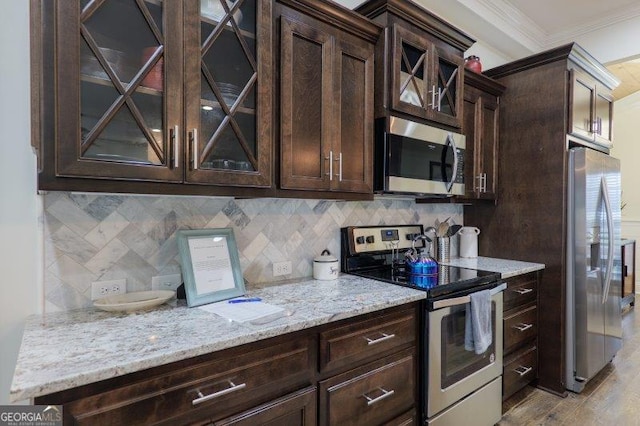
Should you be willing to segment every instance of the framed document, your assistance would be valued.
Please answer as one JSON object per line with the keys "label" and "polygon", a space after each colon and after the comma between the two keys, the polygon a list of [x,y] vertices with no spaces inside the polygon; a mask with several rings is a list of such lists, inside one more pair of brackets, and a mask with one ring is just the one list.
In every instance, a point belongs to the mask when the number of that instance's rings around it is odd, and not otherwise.
{"label": "framed document", "polygon": [[245,287],[241,271],[238,252],[232,228],[217,228],[215,229],[187,230],[179,230],[177,235],[179,252],[181,258],[187,303],[189,307],[201,305],[240,296],[245,294]]}

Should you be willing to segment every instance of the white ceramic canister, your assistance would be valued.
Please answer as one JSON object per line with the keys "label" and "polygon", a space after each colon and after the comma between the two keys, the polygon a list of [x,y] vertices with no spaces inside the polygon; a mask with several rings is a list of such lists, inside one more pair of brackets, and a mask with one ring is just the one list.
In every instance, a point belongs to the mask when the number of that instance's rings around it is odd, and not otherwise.
{"label": "white ceramic canister", "polygon": [[334,280],[338,278],[339,268],[340,270],[338,259],[325,249],[321,254],[321,255],[314,258],[313,265],[313,275],[314,279],[321,280]]}
{"label": "white ceramic canister", "polygon": [[460,236],[460,241],[459,256],[463,258],[476,258],[478,255],[478,237],[480,230],[475,227],[471,227],[463,226],[458,233]]}

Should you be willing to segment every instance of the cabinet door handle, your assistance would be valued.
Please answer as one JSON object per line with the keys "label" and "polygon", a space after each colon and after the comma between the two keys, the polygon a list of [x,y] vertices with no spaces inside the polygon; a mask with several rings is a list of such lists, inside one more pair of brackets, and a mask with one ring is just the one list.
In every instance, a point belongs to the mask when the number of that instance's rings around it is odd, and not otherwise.
{"label": "cabinet door handle", "polygon": [[530,372],[533,368],[534,367],[528,367],[520,366],[516,368],[513,371],[520,375],[521,378],[523,376]]}
{"label": "cabinet door handle", "polygon": [[329,157],[324,157],[326,158],[324,159],[329,161],[329,172],[324,174],[329,176],[329,180],[331,181],[333,176],[333,153],[331,150],[329,153]]}
{"label": "cabinet door handle", "polygon": [[534,290],[531,288],[522,288],[520,289],[514,289],[513,291],[519,294],[519,295],[523,295],[531,292]]}
{"label": "cabinet door handle", "polygon": [[339,181],[341,182],[342,180],[342,154],[340,151],[338,159],[333,160],[339,162],[339,173],[335,175],[337,176]]}
{"label": "cabinet door handle", "polygon": [[513,326],[512,327],[522,332],[527,330],[533,327],[533,324],[520,323]]}
{"label": "cabinet door handle", "polygon": [[364,337],[367,342],[367,345],[372,345],[380,343],[384,341],[391,340],[389,339],[395,338],[395,334],[391,334],[381,333],[382,335],[383,336],[377,339],[373,339],[366,337]]}
{"label": "cabinet door handle", "polygon": [[193,171],[198,169],[198,164],[199,160],[198,155],[198,139],[197,130],[195,127],[190,133],[191,137],[192,147],[192,158],[193,162],[192,167]]}
{"label": "cabinet door handle", "polygon": [[436,103],[436,85],[433,85],[432,88],[431,92],[430,90],[431,96],[431,104],[427,105],[432,108],[431,109],[435,110],[438,107]]}
{"label": "cabinet door handle", "polygon": [[179,167],[178,157],[179,149],[179,126],[175,124],[173,131],[172,137],[173,147],[173,168],[176,169]]}
{"label": "cabinet door handle", "polygon": [[246,383],[242,383],[237,385],[230,380],[228,380],[230,387],[226,389],[207,395],[203,395],[199,389],[197,392],[198,397],[192,401],[192,405],[196,405],[230,393],[240,390],[246,387]]}
{"label": "cabinet door handle", "polygon": [[384,389],[381,386],[377,389],[379,390],[383,393],[380,396],[373,398],[365,394],[361,395],[367,400],[367,405],[370,406],[376,403],[393,395],[395,392],[394,390],[390,390],[388,391]]}

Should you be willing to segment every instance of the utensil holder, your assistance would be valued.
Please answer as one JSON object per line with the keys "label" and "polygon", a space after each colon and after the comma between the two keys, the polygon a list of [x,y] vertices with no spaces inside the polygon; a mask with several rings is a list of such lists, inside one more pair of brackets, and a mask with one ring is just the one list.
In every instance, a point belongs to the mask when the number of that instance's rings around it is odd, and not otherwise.
{"label": "utensil holder", "polygon": [[436,240],[436,260],[439,262],[450,262],[450,237],[437,237]]}

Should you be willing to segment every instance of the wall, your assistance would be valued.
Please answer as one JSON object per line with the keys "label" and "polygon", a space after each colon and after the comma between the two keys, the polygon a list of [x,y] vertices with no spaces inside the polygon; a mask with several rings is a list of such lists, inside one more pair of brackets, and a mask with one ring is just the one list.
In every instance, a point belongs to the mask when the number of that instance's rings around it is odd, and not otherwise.
{"label": "wall", "polygon": [[[611,155],[620,159],[622,176],[622,203],[626,204],[622,211],[622,236],[633,239],[640,245],[640,185],[640,169],[637,164],[640,157],[640,120],[640,91],[614,102],[614,126],[613,130],[614,144]],[[636,291],[640,291],[640,269],[636,266]],[[640,266],[640,248],[636,254],[636,264]]]}
{"label": "wall", "polygon": [[[312,276],[312,260],[326,248],[338,257],[340,252],[339,229],[343,226],[418,223],[432,226],[436,219],[442,221],[449,217],[459,224],[462,219],[462,207],[454,205],[416,205],[412,200],[382,199],[369,202],[347,202],[289,199],[236,200],[229,198],[195,197],[159,197],[50,193],[45,196],[44,232],[45,240],[45,291],[48,311],[76,309],[91,306],[91,281],[127,278],[127,291],[151,290],[151,276],[180,273],[180,260],[176,239],[177,229],[232,228],[237,243],[243,275],[247,284],[267,283],[285,279],[308,277]],[[292,260],[293,273],[285,277],[272,277],[272,262]]]}
{"label": "wall", "polygon": [[0,263],[1,278],[0,283],[0,405],[8,403],[8,392],[21,339],[24,320],[28,315],[37,311],[40,305],[42,264],[40,253],[41,232],[38,222],[38,208],[39,198],[36,194],[35,171],[35,158],[31,151],[29,140],[29,54],[28,21],[29,1],[3,1],[0,17],[0,125],[2,132],[0,142]]}

